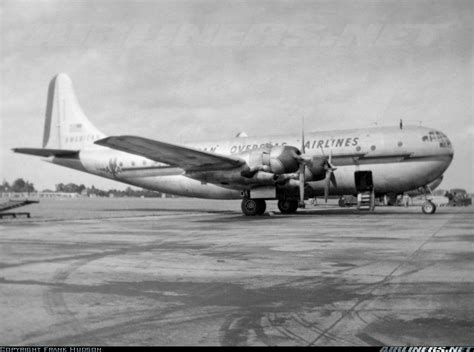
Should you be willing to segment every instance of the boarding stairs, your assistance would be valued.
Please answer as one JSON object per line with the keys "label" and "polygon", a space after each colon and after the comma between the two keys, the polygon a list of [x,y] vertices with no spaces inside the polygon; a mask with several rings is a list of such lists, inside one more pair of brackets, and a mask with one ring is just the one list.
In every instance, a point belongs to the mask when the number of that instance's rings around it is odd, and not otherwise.
{"label": "boarding stairs", "polygon": [[7,216],[15,218],[20,215],[23,215],[29,218],[30,218],[30,213],[28,212],[5,212],[8,210],[24,206],[35,203],[39,203],[39,201],[35,200],[10,200],[10,199],[6,202],[0,202],[0,218],[7,217]]}
{"label": "boarding stairs", "polygon": [[364,210],[373,211],[375,207],[375,195],[373,190],[371,191],[367,191],[358,193],[357,200],[357,209],[360,210]]}

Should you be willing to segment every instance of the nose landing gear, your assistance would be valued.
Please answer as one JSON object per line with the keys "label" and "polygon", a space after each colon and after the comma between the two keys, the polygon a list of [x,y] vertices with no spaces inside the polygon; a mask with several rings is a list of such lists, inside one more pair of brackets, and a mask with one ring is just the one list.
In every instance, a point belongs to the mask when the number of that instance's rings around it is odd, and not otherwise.
{"label": "nose landing gear", "polygon": [[435,213],[436,209],[436,205],[432,202],[429,200],[427,200],[423,203],[422,208],[423,213],[427,214],[431,214]]}
{"label": "nose landing gear", "polygon": [[428,191],[431,195],[432,193],[431,189],[429,186],[425,186],[424,188],[423,186],[423,196],[425,201],[424,202],[422,205],[422,209],[423,213],[428,214],[434,214],[436,210],[436,205],[427,197],[427,193]]}

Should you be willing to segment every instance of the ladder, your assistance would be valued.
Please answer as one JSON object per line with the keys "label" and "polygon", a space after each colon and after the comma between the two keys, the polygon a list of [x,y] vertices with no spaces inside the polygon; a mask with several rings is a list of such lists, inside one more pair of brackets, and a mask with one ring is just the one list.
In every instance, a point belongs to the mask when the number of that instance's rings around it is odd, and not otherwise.
{"label": "ladder", "polygon": [[39,203],[39,201],[33,200],[9,200],[6,202],[0,202],[0,219],[3,219],[5,217],[11,217],[16,218],[18,214],[19,215],[24,215],[29,218],[30,218],[30,213],[28,212],[6,212],[4,211],[24,206],[29,204],[38,203]]}
{"label": "ladder", "polygon": [[357,198],[357,209],[360,210],[366,210],[373,211],[375,207],[375,195],[373,190],[371,191],[367,191],[358,193]]}

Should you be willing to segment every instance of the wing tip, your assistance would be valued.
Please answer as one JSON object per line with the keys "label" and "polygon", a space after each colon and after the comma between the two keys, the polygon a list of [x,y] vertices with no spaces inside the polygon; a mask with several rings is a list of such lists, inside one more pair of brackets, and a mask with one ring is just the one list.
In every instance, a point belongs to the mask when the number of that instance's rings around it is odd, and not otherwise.
{"label": "wing tip", "polygon": [[45,157],[56,156],[60,157],[71,156],[75,156],[81,151],[77,150],[56,149],[40,148],[12,148],[12,152],[23,154],[37,156]]}

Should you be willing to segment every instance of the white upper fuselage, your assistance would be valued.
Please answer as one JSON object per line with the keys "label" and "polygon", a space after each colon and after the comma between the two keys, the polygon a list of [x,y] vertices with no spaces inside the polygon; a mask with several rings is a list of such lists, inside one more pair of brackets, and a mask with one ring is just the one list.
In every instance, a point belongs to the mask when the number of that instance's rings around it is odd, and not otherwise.
{"label": "white upper fuselage", "polygon": [[[453,148],[447,137],[439,131],[425,127],[406,126],[401,129],[397,127],[377,127],[364,129],[338,130],[305,134],[305,154],[323,156],[332,155],[332,162],[337,169],[334,173],[337,181],[337,188],[330,189],[330,194],[356,194],[354,171],[372,171],[375,192],[380,194],[405,192],[425,185],[442,175],[453,159]],[[80,151],[78,159],[55,157],[48,160],[54,163],[141,187],[166,193],[192,197],[230,199],[241,198],[241,192],[257,185],[247,185],[243,182],[231,183],[226,181],[225,171],[215,174],[206,182],[186,177],[182,169],[168,166],[143,157],[95,145],[91,145]],[[301,135],[281,135],[280,136],[235,138],[231,140],[184,144],[188,147],[219,154],[237,156],[250,150],[263,147],[267,144],[293,146],[301,149]],[[324,187],[323,181],[310,182],[316,193],[322,195]],[[63,148],[68,148],[67,141]]]}

